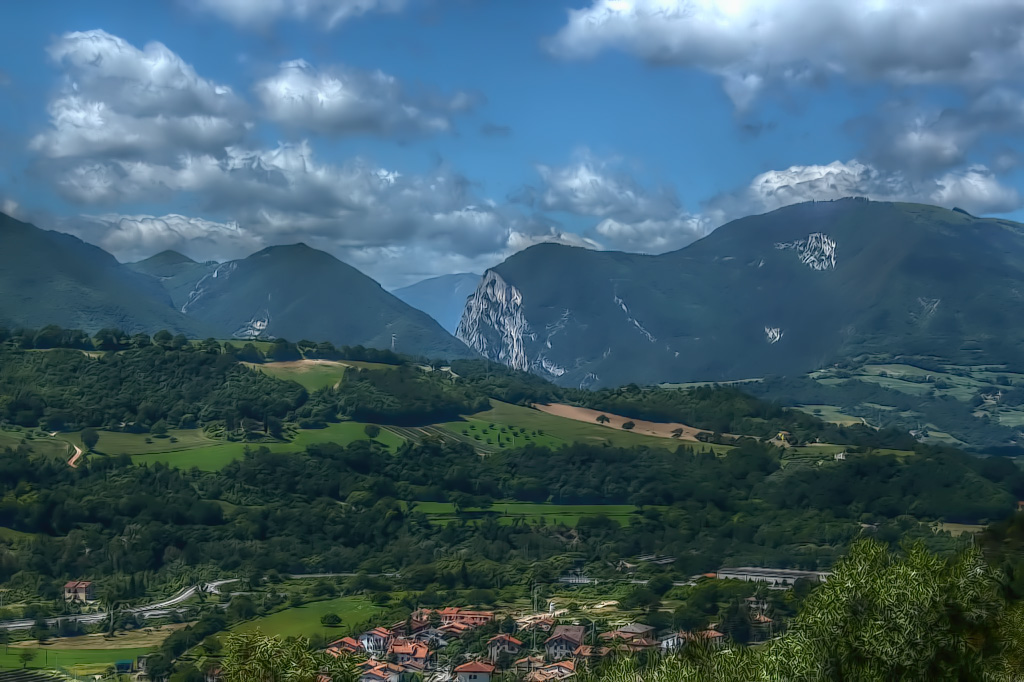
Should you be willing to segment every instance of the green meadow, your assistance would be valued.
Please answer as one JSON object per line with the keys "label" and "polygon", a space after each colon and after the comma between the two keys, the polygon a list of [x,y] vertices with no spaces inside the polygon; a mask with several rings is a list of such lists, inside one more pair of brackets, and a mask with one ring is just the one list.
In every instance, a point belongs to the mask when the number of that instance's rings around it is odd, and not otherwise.
{"label": "green meadow", "polygon": [[[604,516],[615,521],[621,525],[628,525],[631,517],[639,508],[633,505],[580,505],[507,501],[495,503],[487,508],[471,507],[462,510],[462,517],[475,518],[495,517],[502,525],[510,525],[517,520],[535,521],[542,518],[549,524],[559,523],[569,526],[575,526],[581,518],[587,517]],[[452,503],[442,502],[410,502],[411,511],[425,513],[433,523],[446,523],[460,517]]]}
{"label": "green meadow", "polygon": [[[352,626],[382,612],[380,608],[374,606],[366,599],[362,597],[346,596],[333,599],[308,603],[297,607],[291,607],[273,614],[253,619],[232,627],[233,630],[243,632],[258,630],[265,634],[286,637],[336,633],[340,637],[349,632]],[[329,613],[337,614],[342,620],[340,627],[327,627],[321,624],[320,618]]]}

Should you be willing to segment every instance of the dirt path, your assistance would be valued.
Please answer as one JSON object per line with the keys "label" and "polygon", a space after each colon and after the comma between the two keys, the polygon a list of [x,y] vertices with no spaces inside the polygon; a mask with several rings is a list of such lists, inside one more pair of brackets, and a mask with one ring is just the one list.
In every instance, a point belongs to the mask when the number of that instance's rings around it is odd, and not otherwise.
{"label": "dirt path", "polygon": [[72,457],[69,459],[68,463],[72,468],[77,468],[80,459],[84,453],[83,449],[72,443],[68,443],[75,451]]}
{"label": "dirt path", "polygon": [[[606,412],[562,404],[533,404],[535,409],[552,415],[621,430],[622,425],[628,421],[632,421],[635,425],[631,431],[634,433],[665,438],[673,438],[672,432],[678,429],[683,430],[678,440],[699,442],[696,435],[704,430],[699,429],[680,423],[662,423],[628,418]],[[609,421],[600,425],[596,418],[601,415],[608,417]]]}

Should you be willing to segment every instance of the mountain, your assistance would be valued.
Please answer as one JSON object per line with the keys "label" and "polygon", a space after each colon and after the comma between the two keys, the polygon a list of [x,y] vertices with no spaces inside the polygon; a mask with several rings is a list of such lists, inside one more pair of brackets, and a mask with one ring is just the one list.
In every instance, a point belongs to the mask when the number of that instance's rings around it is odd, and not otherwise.
{"label": "mountain", "polygon": [[66,234],[43,230],[0,213],[0,320],[0,326],[39,328],[50,324],[93,332],[106,327],[119,328],[131,333],[165,330],[199,337],[206,336],[210,330],[201,321],[189,319],[173,307],[171,299],[157,280],[126,267],[105,251]]}
{"label": "mountain", "polygon": [[481,280],[481,276],[477,274],[462,273],[435,277],[392,291],[394,295],[408,304],[427,313],[451,333],[455,333],[468,297],[472,294]]}
{"label": "mountain", "polygon": [[170,296],[174,306],[179,310],[184,307],[195,288],[195,284],[205,276],[213,274],[219,264],[214,262],[199,263],[175,251],[167,250],[142,261],[128,264],[131,269],[156,278]]}
{"label": "mountain", "polygon": [[486,357],[575,386],[722,380],[801,373],[865,353],[937,359],[957,364],[1004,364],[1024,370],[1024,327],[1016,313],[1024,302],[1024,226],[1010,221],[973,217],[965,212],[921,205],[846,199],[795,205],[729,223],[682,250],[656,256],[594,251],[552,244],[533,246],[487,271],[465,308],[456,336]]}
{"label": "mountain", "polygon": [[222,263],[199,264],[173,252],[165,252],[134,265],[136,269],[158,277],[186,316],[216,328],[220,337],[250,338],[268,336],[297,340],[329,341],[337,345],[360,345],[379,348],[392,348],[403,353],[436,357],[468,357],[476,355],[438,325],[436,321],[385,291],[374,280],[330,255],[301,244],[267,248],[244,259]]}

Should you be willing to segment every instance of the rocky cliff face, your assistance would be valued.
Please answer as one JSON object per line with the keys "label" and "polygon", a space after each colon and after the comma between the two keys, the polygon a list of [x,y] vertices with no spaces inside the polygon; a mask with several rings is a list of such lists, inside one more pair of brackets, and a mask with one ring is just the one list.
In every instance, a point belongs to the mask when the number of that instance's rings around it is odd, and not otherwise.
{"label": "rocky cliff face", "polygon": [[537,340],[524,313],[522,294],[517,288],[508,283],[496,272],[488,270],[476,290],[467,300],[464,312],[456,332],[456,337],[485,357],[518,370],[527,371],[531,368],[526,349],[526,342]]}

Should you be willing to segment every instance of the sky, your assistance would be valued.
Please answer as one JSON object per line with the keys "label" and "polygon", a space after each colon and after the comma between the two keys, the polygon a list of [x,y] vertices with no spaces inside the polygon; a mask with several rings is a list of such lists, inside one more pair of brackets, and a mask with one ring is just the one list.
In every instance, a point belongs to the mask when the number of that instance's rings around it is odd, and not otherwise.
{"label": "sky", "polygon": [[481,272],[529,245],[548,240],[592,248],[659,253],[683,247],[730,220],[797,202],[852,196],[927,203],[1024,220],[1024,0],[238,0],[66,1],[0,3],[0,210],[45,228],[71,232],[129,262],[172,248],[200,261],[244,257],[270,245],[302,242],[330,252],[392,288],[449,272]]}

